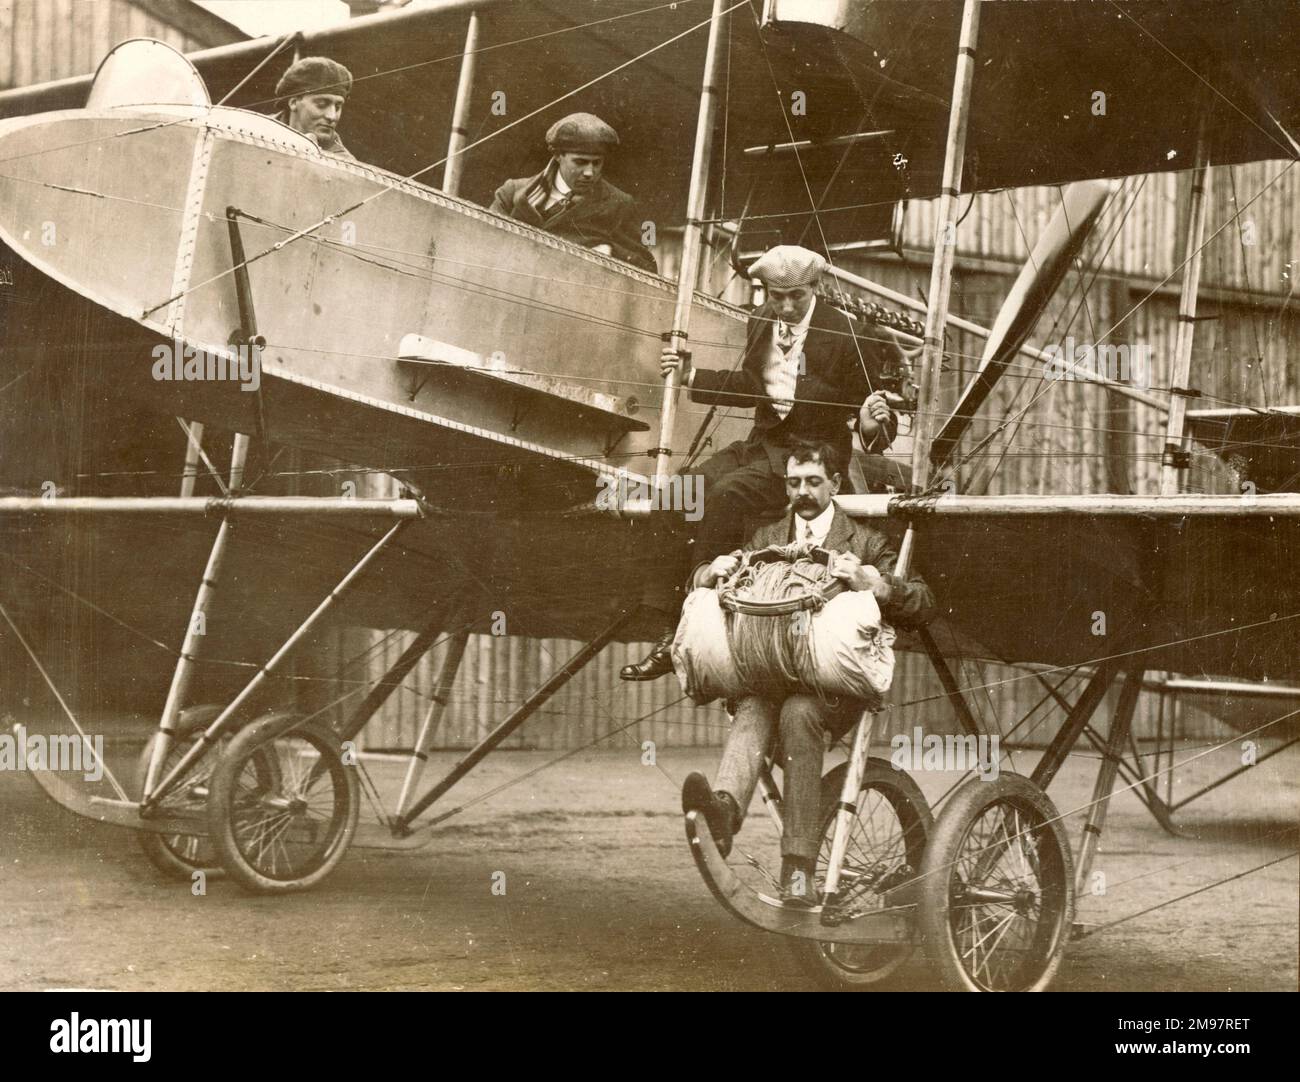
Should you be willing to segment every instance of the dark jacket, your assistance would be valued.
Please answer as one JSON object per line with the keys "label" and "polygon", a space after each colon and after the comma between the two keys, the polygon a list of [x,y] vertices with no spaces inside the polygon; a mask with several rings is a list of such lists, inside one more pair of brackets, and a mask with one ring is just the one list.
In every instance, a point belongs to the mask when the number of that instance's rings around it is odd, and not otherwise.
{"label": "dark jacket", "polygon": [[847,464],[851,448],[850,418],[856,429],[857,413],[866,397],[878,386],[878,377],[893,349],[892,344],[856,335],[852,318],[820,297],[816,302],[803,348],[804,370],[797,380],[794,405],[783,421],[774,409],[763,379],[776,316],[765,306],[749,319],[744,353],[737,370],[695,369],[691,377],[690,399],[698,403],[755,409],[754,424],[749,441],[768,440],[782,446],[801,440],[828,441],[842,452],[842,461]]}
{"label": "dark jacket", "polygon": [[641,221],[633,198],[601,178],[590,195],[575,199],[546,219],[527,199],[528,191],[545,180],[544,172],[535,176],[508,180],[497,189],[489,209],[584,247],[608,244],[615,258],[652,272],[658,272],[653,254],[641,243]]}
{"label": "dark jacket", "polygon": [[[893,589],[891,600],[882,607],[882,614],[889,623],[900,629],[916,629],[930,622],[936,614],[935,601],[928,586],[917,576],[904,580],[892,573],[897,561],[897,555],[887,535],[851,519],[837,506],[822,548],[837,552],[852,552],[865,564],[874,565]],[[745,547],[747,551],[791,543],[794,539],[794,513],[789,511],[783,519],[758,529]]]}

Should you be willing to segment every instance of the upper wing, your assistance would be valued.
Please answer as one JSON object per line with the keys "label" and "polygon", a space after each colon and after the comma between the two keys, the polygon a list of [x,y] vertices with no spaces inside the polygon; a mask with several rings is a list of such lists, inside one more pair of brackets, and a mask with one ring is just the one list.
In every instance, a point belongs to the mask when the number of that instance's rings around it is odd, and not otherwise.
{"label": "upper wing", "polygon": [[[1150,0],[1146,2],[991,4],[982,7],[978,70],[963,187],[970,191],[1187,168],[1191,165],[1199,108],[1212,105],[1211,136],[1215,163],[1293,157],[1297,150],[1285,132],[1300,130],[1300,18],[1298,0],[1263,0],[1229,5],[1210,0]],[[933,197],[939,184],[961,3],[895,4],[774,0],[773,21],[760,30],[756,6],[740,5],[729,17],[725,150],[715,158],[730,174],[724,215],[775,207],[793,215],[770,240],[860,241],[881,235],[895,199]],[[673,224],[684,216],[709,11],[703,4],[648,5],[639,0],[539,0],[483,5],[462,193],[485,205],[503,178],[537,172],[545,163],[544,131],[559,117],[576,109],[599,113],[621,133],[610,177],[636,198],[648,219]],[[435,185],[441,180],[468,17],[461,5],[434,5],[361,18],[302,36],[298,53],[330,55],[350,67],[356,80],[340,129],[357,157]],[[263,38],[192,54],[214,101],[220,101],[271,52],[276,40]],[[0,93],[0,117],[82,106],[90,83],[89,75]],[[249,80],[228,103],[269,113],[286,52]],[[745,156],[744,150],[805,141],[802,151]],[[867,129],[877,133],[868,139],[827,144]]]}

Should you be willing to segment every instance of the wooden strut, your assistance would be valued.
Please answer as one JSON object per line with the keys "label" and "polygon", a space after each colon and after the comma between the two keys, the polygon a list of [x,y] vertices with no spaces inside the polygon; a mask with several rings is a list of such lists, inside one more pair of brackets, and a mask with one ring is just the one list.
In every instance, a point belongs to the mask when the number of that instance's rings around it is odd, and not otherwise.
{"label": "wooden strut", "polygon": [[393,525],[360,559],[321,602],[210,725],[155,789],[148,790],[140,806],[140,815],[148,815],[189,770],[232,726],[237,713],[275,673],[287,658],[324,616],[335,607],[384,548],[409,524],[411,520],[402,520]]}
{"label": "wooden strut", "polygon": [[604,648],[631,619],[633,611],[622,612],[599,634],[579,650],[554,674],[523,703],[486,736],[430,790],[392,822],[393,833],[398,836],[410,834],[412,822],[459,781],[479,762],[518,728]]}
{"label": "wooden strut", "polygon": [[1031,776],[1031,781],[1041,789],[1046,789],[1065,761],[1070,751],[1102,701],[1106,691],[1114,680],[1121,666],[1121,659],[1112,657],[1101,660],[1068,715],[1065,722],[1046,750]]}
{"label": "wooden strut", "polygon": [[[188,695],[193,676],[195,660],[204,637],[204,620],[219,583],[233,525],[231,516],[227,513],[222,520],[210,552],[193,605],[182,644],[159,722],[159,738],[154,743],[146,770],[141,797],[152,793],[173,744],[180,712]],[[232,444],[229,486],[231,492],[237,492],[241,484],[249,445],[247,436],[237,433]]]}
{"label": "wooden strut", "polygon": [[[434,738],[449,701],[452,688],[466,649],[470,632],[469,627],[465,626],[458,629],[452,636],[436,682],[430,697],[430,704],[421,725],[397,801],[397,815],[402,816],[424,770],[433,747]],[[458,612],[452,622],[460,622],[460,616]]]}
{"label": "wooden strut", "polygon": [[[704,67],[692,162],[686,219],[683,234],[673,321],[667,340],[671,348],[681,353],[687,349],[689,321],[698,272],[702,235],[701,221],[704,217],[717,106],[717,82],[721,48],[720,26],[724,16],[725,0],[713,0]],[[679,366],[664,378],[659,434],[656,448],[655,485],[667,484],[680,383],[683,374]]]}
{"label": "wooden strut", "polygon": [[936,427],[944,333],[947,322],[956,242],[956,211],[962,179],[980,13],[980,0],[965,0],[955,69],[940,198],[937,210],[933,261],[926,316],[918,406],[913,425],[912,481],[915,491],[925,491],[930,479],[930,442]]}
{"label": "wooden strut", "polygon": [[[914,491],[925,492],[930,474],[930,445],[935,431],[944,331],[947,321],[955,245],[955,214],[962,175],[980,11],[980,0],[965,0],[955,72],[940,200],[936,222],[935,247],[923,343],[923,362],[917,409],[914,415],[911,477]],[[820,914],[824,928],[838,921],[836,902],[841,871],[854,818],[859,788],[869,754],[874,715],[867,713],[857,722],[837,814],[824,884],[826,903]],[[909,576],[917,534],[909,521],[894,570],[901,579]]]}
{"label": "wooden strut", "polygon": [[1196,315],[1210,180],[1208,168],[1208,147],[1203,116],[1198,137],[1192,190],[1189,202],[1184,256],[1186,261],[1181,288],[1175,354],[1170,381],[1171,394],[1160,482],[1161,495],[1179,494],[1190,462],[1185,446],[1185,423]]}
{"label": "wooden strut", "polygon": [[[1167,802],[1160,798],[1150,778],[1143,776],[1144,767],[1139,756],[1134,748],[1135,766],[1130,766],[1122,757],[1118,758],[1116,765],[1120,777],[1163,829],[1171,835],[1178,836],[1179,832],[1174,826],[1169,816]],[[1072,706],[1056,688],[1039,673],[1035,675],[1039,682],[1068,715]],[[1082,732],[1094,749],[1104,756],[1106,744],[1090,725],[1085,725]],[[1129,740],[1132,745],[1132,730],[1129,726]],[[1149,686],[1146,680],[1143,686]]]}
{"label": "wooden strut", "polygon": [[1120,757],[1131,729],[1132,719],[1143,680],[1146,663],[1139,661],[1125,672],[1123,685],[1115,711],[1111,718],[1108,736],[1082,832],[1080,853],[1076,866],[1076,893],[1082,892],[1087,882],[1104,827],[1120,763]]}
{"label": "wooden strut", "polygon": [[402,680],[429,651],[437,639],[456,618],[454,608],[449,616],[441,612],[422,629],[389,669],[368,691],[362,700],[338,729],[340,740],[353,739],[400,685]]}
{"label": "wooden strut", "polygon": [[464,167],[462,152],[468,141],[471,97],[475,79],[480,23],[478,10],[470,10],[464,48],[454,104],[451,127],[441,189],[445,194],[458,195]]}
{"label": "wooden strut", "polygon": [[[232,334],[232,344],[240,348],[255,351],[254,357],[260,369],[260,354],[266,343],[258,331],[250,278],[238,220],[242,212],[234,206],[227,206],[226,213],[240,323],[239,327]],[[269,461],[269,447],[262,385],[260,377],[255,392],[255,421],[260,453]]]}
{"label": "wooden strut", "polygon": [[970,735],[977,736],[984,735],[982,729],[965,699],[951,668],[928,629],[920,628],[916,634],[943,688],[956,717],[962,728]]}

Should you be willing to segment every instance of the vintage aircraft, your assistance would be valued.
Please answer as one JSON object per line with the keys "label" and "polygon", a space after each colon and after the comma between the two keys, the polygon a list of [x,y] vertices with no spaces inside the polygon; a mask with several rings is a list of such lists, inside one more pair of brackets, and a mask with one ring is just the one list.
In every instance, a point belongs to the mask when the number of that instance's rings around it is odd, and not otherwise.
{"label": "vintage aircraft", "polygon": [[[53,665],[89,655],[101,670],[133,673],[164,705],[136,782],[111,781],[111,798],[38,774],[55,799],[85,816],[138,830],[154,863],[182,877],[217,860],[246,888],[278,893],[320,883],[352,844],[407,848],[429,840],[423,813],[612,639],[642,637],[635,602],[668,550],[655,495],[705,452],[743,434],[744,418],[692,412],[656,363],[665,340],[712,368],[736,363],[747,313],[696,289],[701,265],[785,238],[828,250],[889,235],[899,199],[938,197],[935,257],[925,304],[835,267],[835,301],[858,311],[864,335],[889,332],[919,347],[910,490],[841,498],[850,514],[884,522],[943,599],[946,619],[919,639],[963,728],[980,731],[964,658],[1023,664],[1066,718],[1032,775],[968,782],[935,814],[910,779],[870,758],[871,716],[856,727],[848,762],[828,774],[822,906],[786,910],[722,861],[703,821],[686,820],[693,857],[715,896],[740,918],[788,937],[817,978],[837,988],[870,985],[897,968],[917,940],[952,987],[1039,989],[1050,983],[1072,931],[1075,883],[1085,881],[1118,775],[1168,824],[1151,765],[1129,747],[1132,713],[1147,673],[1213,674],[1240,696],[1300,681],[1300,587],[1287,569],[1300,542],[1293,413],[1232,404],[1227,414],[1186,409],[1205,199],[1189,202],[1182,324],[1170,388],[1158,395],[1080,374],[1167,414],[1165,486],[1160,495],[983,495],[960,491],[956,467],[986,450],[967,430],[1001,378],[1042,356],[1024,343],[1088,241],[1119,176],[1296,155],[1293,77],[1271,19],[1220,10],[1199,4],[923,5],[696,0],[665,5],[450,0],[325,32],[213,49],[186,59],[151,41],[121,44],[90,78],[0,93],[0,245],[13,285],[0,296],[5,586],[0,591],[4,663],[71,720],[110,693],[90,679],[70,698]],[[429,710],[395,811],[359,825],[360,785],[344,748],[435,642],[452,641],[438,687],[450,688],[468,634],[496,610],[509,610],[511,633],[585,638],[589,642],[429,791],[416,793],[440,710]],[[662,112],[619,162],[661,232],[685,221],[675,283],[489,213],[480,206],[559,112],[583,106],[633,130],[645,100]],[[969,326],[948,313],[957,194],[1033,184],[1070,185],[968,379],[941,414],[945,328]],[[269,704],[296,651],[333,619],[419,634],[387,674],[354,690],[349,720],[335,730]],[[338,160],[265,113],[288,49],[336,56],[359,75],[347,141],[366,164]],[[398,499],[272,493],[277,449],[288,447],[398,478]],[[1077,861],[1046,788],[1082,735],[1105,753]],[[1248,494],[1180,493],[1189,437],[1252,469]],[[1101,71],[1119,114],[1103,134],[1061,105],[1088,96]],[[188,466],[177,497],[158,418],[181,417]],[[174,671],[151,676],[144,650],[176,640]],[[1141,69],[1123,61],[1146,34],[1168,45]],[[1090,725],[1109,687],[1124,681],[1105,736]],[[650,497],[601,503],[600,494],[628,477]],[[244,622],[213,657],[204,627]],[[1226,89],[1236,111],[1217,107],[1202,83]],[[762,784],[776,818],[780,799],[769,773]],[[442,191],[421,183],[443,164]]]}

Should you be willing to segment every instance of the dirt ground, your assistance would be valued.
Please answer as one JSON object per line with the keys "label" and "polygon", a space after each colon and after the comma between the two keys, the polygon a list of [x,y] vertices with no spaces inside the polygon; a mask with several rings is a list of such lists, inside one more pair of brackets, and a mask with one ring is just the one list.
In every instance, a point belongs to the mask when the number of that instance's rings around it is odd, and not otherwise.
{"label": "dirt ground", "polygon": [[[77,818],[49,801],[26,775],[0,772],[0,917],[6,949],[0,953],[0,989],[790,989],[807,987],[778,938],[739,923],[716,904],[694,869],[683,836],[676,783],[691,769],[714,770],[715,751],[661,749],[657,766],[643,766],[636,750],[582,752],[551,766],[556,753],[496,752],[453,793],[449,808],[545,766],[530,778],[475,803],[442,825],[423,849],[403,853],[353,849],[332,877],[312,892],[277,898],[255,897],[214,878],[200,898],[186,884],[163,881],[146,862],[130,833]],[[1296,990],[1299,867],[1293,858],[1071,944],[1055,986],[1062,990]],[[1300,849],[1300,749],[1292,748],[1184,811],[1185,838],[1163,834],[1130,792],[1116,797],[1097,866],[1106,875],[1106,894],[1081,898],[1078,918],[1095,926],[1127,915]],[[1063,813],[1088,802],[1097,760],[1076,755],[1053,784],[1051,795]],[[919,952],[881,990],[930,989],[935,984]],[[1175,792],[1188,792],[1233,762],[1221,751],[1190,766]],[[757,809],[738,839],[739,848],[770,848],[773,831]],[[391,800],[402,765],[374,759],[365,765]],[[953,777],[931,772],[916,777],[932,802],[950,786]],[[1035,756],[1018,752],[1017,768],[1028,773]],[[505,895],[491,891],[497,872],[505,873]],[[455,757],[440,754],[430,766],[445,769]]]}

